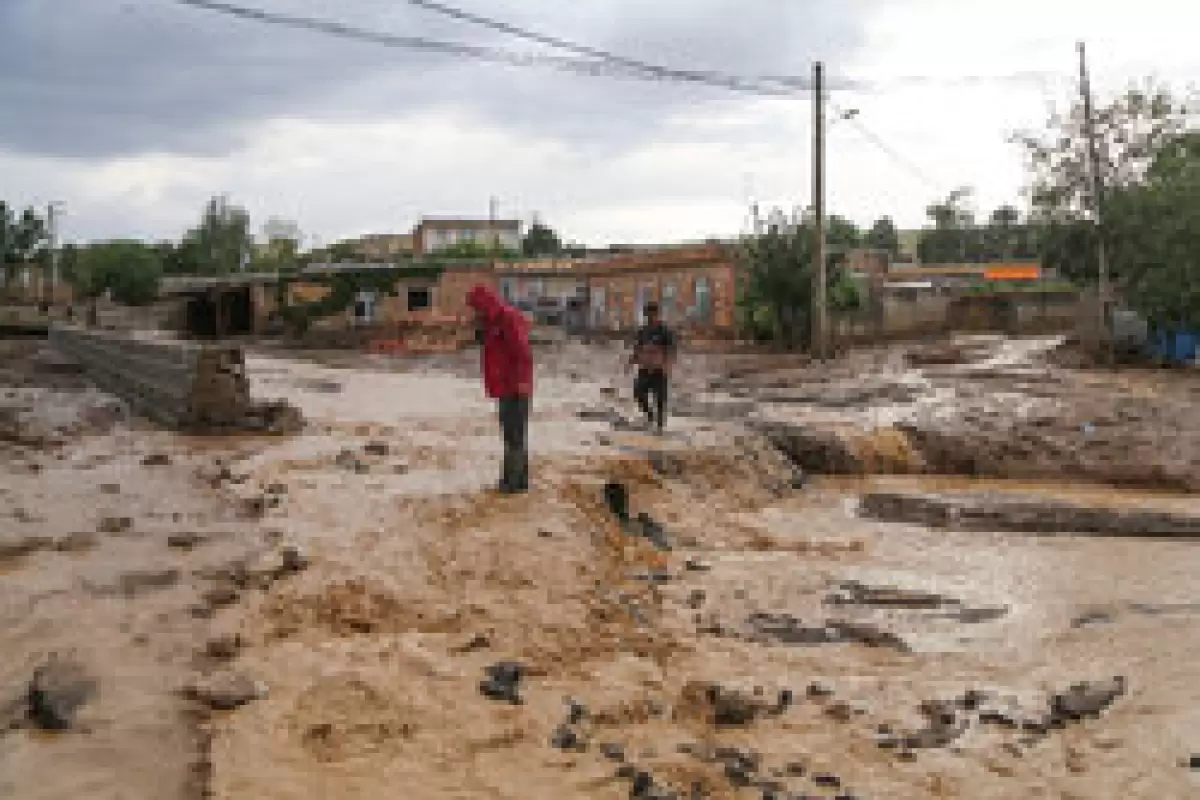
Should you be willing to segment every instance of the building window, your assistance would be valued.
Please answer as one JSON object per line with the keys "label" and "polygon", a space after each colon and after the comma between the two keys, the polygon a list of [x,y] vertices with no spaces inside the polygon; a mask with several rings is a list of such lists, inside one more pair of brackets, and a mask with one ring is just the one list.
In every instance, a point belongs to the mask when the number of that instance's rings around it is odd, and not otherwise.
{"label": "building window", "polygon": [[354,307],[354,318],[356,322],[361,323],[368,324],[374,321],[375,314],[376,296],[374,292],[359,292],[356,296]]}
{"label": "building window", "polygon": [[711,313],[711,297],[708,277],[701,277],[696,279],[694,287],[695,301],[695,313],[697,321],[708,323]]}
{"label": "building window", "polygon": [[513,280],[507,278],[500,281],[500,290],[502,298],[508,303],[512,303],[514,293]]}
{"label": "building window", "polygon": [[407,292],[407,306],[409,311],[426,310],[432,307],[432,292],[427,286],[420,288],[409,288]]}
{"label": "building window", "polygon": [[675,282],[667,282],[663,284],[661,308],[661,315],[664,322],[669,322],[673,320],[675,315],[675,306],[677,299],[677,288]]}

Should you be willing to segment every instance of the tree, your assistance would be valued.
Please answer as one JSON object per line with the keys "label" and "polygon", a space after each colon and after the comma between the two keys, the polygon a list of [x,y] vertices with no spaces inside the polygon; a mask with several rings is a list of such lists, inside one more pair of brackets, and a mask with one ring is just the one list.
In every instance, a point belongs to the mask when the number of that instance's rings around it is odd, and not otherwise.
{"label": "tree", "polygon": [[988,225],[984,233],[984,247],[987,260],[1010,260],[1016,257],[1019,246],[1019,238],[1020,212],[1012,205],[1004,205],[994,210],[989,218]]}
{"label": "tree", "polygon": [[181,245],[181,263],[193,274],[212,276],[225,275],[242,270],[250,257],[252,246],[249,215],[243,208],[229,205],[223,197],[215,197],[206,205],[200,225],[186,234]]}
{"label": "tree", "polygon": [[[1011,140],[1023,149],[1031,179],[1029,189],[1036,221],[1043,223],[1043,262],[1072,280],[1094,282],[1097,274],[1095,259],[1097,233],[1091,212],[1091,179],[1088,141],[1083,104],[1077,100],[1067,110],[1053,113],[1043,131],[1015,133]],[[1174,96],[1170,89],[1148,78],[1106,103],[1097,103],[1093,112],[1097,142],[1098,168],[1105,207],[1113,199],[1115,211],[1104,213],[1105,238],[1111,248],[1118,247],[1120,237],[1137,232],[1124,229],[1120,215],[1133,209],[1121,199],[1123,193],[1143,186],[1156,159],[1185,133],[1196,110]],[[1127,261],[1113,259],[1109,273],[1118,285],[1128,281]]]}
{"label": "tree", "polygon": [[964,187],[951,192],[945,200],[930,205],[925,212],[934,226],[924,231],[918,244],[918,258],[925,263],[958,263],[971,260],[977,260],[982,249],[978,235],[974,233],[975,227],[974,213],[966,204],[972,193],[971,189]]}
{"label": "tree", "polygon": [[561,254],[563,249],[562,241],[554,230],[538,221],[534,221],[522,241],[522,253],[527,257],[533,258],[545,256],[556,256]]}
{"label": "tree", "polygon": [[900,248],[899,235],[894,223],[890,217],[883,217],[875,222],[864,237],[863,242],[866,247],[887,252],[892,259],[898,256]]}
{"label": "tree", "polygon": [[18,217],[6,202],[0,201],[0,260],[3,264],[6,291],[10,294],[15,291],[16,277],[21,266],[36,263],[45,263],[49,254],[49,233],[45,222],[32,207],[25,208]]}
{"label": "tree", "polygon": [[788,348],[807,345],[811,340],[809,326],[812,291],[812,270],[813,238],[811,226],[797,216],[789,218],[778,211],[769,216],[766,229],[761,233],[746,239],[743,244],[740,259],[746,278],[740,303],[744,317],[755,338],[768,338],[779,342]]}
{"label": "tree", "polygon": [[[814,285],[813,275],[814,229],[810,216],[795,213],[788,215],[778,209],[768,216],[764,232],[745,238],[739,253],[739,262],[745,276],[739,304],[743,318],[756,338],[774,340],[790,349],[809,345],[811,338],[811,313]],[[833,312],[844,313],[858,308],[861,303],[858,287],[839,265],[844,262],[846,251],[858,243],[858,232],[851,223],[833,222],[837,217],[831,217],[827,232],[827,243],[832,251],[828,255],[827,303]]]}
{"label": "tree", "polygon": [[74,273],[74,282],[78,291],[86,297],[96,297],[110,289],[115,301],[129,305],[142,305],[153,301],[157,297],[159,281],[163,273],[161,257],[156,247],[136,240],[116,240],[92,244],[79,250]]}
{"label": "tree", "polygon": [[1200,325],[1200,133],[1190,133],[1160,144],[1140,183],[1119,188],[1106,197],[1104,224],[1106,238],[1111,244],[1109,254],[1114,273],[1121,276],[1128,302],[1156,326],[1172,328],[1194,328]]}

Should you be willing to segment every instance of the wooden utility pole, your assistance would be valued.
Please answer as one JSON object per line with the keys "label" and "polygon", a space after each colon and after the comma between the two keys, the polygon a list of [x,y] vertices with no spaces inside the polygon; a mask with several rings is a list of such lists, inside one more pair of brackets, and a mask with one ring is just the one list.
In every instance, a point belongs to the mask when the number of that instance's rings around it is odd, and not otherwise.
{"label": "wooden utility pole", "polygon": [[1106,246],[1102,225],[1102,187],[1098,145],[1095,128],[1091,88],[1084,41],[1077,44],[1080,66],[1080,88],[1084,109],[1084,123],[1087,140],[1090,175],[1090,196],[1097,242],[1099,330],[1105,344],[1104,350],[1111,355],[1112,337],[1108,325],[1109,281]]}
{"label": "wooden utility pole", "polygon": [[814,246],[815,274],[813,328],[813,342],[816,355],[823,360],[828,356],[827,279],[825,249],[824,168],[824,110],[823,63],[818,61],[814,65],[814,83],[813,87],[814,103],[813,181]]}

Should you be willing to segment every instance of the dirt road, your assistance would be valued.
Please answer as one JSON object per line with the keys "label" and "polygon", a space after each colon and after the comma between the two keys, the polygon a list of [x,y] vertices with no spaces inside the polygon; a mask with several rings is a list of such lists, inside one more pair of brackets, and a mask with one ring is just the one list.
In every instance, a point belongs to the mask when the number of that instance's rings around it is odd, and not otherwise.
{"label": "dirt road", "polygon": [[[293,439],[197,443],[113,421],[69,434],[55,451],[33,441],[13,443],[4,498],[22,536],[93,530],[90,548],[39,546],[6,561],[4,647],[20,654],[0,676],[5,695],[18,701],[50,651],[72,649],[98,683],[70,732],[48,735],[23,725],[0,738],[0,792],[18,796],[283,798],[954,797],[1193,797],[1200,789],[1185,761],[1200,749],[1200,691],[1193,678],[1200,636],[1192,579],[1200,563],[1195,541],[962,530],[864,518],[857,499],[874,491],[952,494],[964,488],[1071,500],[1085,506],[1156,507],[1189,514],[1190,497],[1081,484],[1004,481],[994,439],[974,434],[985,479],[921,475],[821,477],[801,486],[794,465],[766,442],[762,423],[836,430],[843,457],[864,472],[901,463],[928,465],[935,450],[921,431],[1009,430],[1033,420],[1081,471],[1116,460],[1116,427],[1064,411],[1063,397],[1093,397],[1096,412],[1115,395],[1103,378],[1040,366],[1046,343],[974,342],[973,367],[908,368],[895,353],[862,354],[835,368],[763,369],[715,356],[688,362],[670,435],[658,440],[624,428],[630,406],[607,390],[620,384],[617,352],[573,346],[541,354],[533,427],[534,487],[529,497],[499,498],[485,493],[499,469],[494,412],[481,396],[470,355],[396,367],[381,359],[338,369],[264,356],[247,362],[259,396],[283,395],[303,409],[311,429]],[[628,489],[631,519],[623,524],[605,502],[612,483]],[[1187,405],[1190,387],[1172,384],[1142,399]],[[888,440],[904,453],[864,457],[862,442]],[[1163,476],[1191,453],[1177,442]],[[58,384],[53,396],[81,398]],[[14,429],[34,429],[28,412]]]}

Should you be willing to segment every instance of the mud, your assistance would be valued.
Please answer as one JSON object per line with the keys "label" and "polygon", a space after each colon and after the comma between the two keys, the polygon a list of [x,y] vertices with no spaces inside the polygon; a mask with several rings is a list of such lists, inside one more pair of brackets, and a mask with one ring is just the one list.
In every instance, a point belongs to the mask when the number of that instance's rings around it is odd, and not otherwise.
{"label": "mud", "polygon": [[[1190,499],[1050,482],[1007,486],[930,474],[943,462],[909,429],[959,432],[974,412],[1004,430],[1051,418],[1062,437],[1085,414],[1117,459],[1117,427],[1094,424],[1092,409],[1120,394],[1159,410],[1128,422],[1169,419],[1179,387],[1149,393],[1041,364],[1045,344],[982,340],[956,344],[966,359],[926,370],[908,365],[901,350],[855,353],[843,364],[807,365],[795,357],[689,356],[677,378],[677,414],[662,438],[621,424],[635,415],[615,349],[564,343],[541,351],[532,432],[534,490],[526,497],[491,496],[499,455],[494,408],[481,396],[472,353],[317,365],[263,353],[247,360],[248,376],[261,396],[283,391],[311,423],[303,437],[199,440],[158,432],[116,415],[90,430],[46,415],[58,403],[80,418],[85,389],[39,385],[39,402],[23,401],[4,468],[5,538],[15,553],[0,566],[6,609],[2,690],[20,707],[49,652],[69,653],[96,684],[61,735],[16,728],[0,738],[0,793],[23,797],[369,798],[760,797],[1189,797],[1199,788],[1188,764],[1200,731],[1200,693],[1193,678],[1200,637],[1189,589],[1200,555],[1188,541],[1148,538],[1016,535],[994,512],[969,530],[912,519],[902,526],[863,517],[857,499],[887,493],[938,503],[1010,492],[1010,500],[1185,516]],[[778,438],[788,425],[823,432],[829,455],[802,462]],[[1040,395],[996,396],[996,387],[1020,374]],[[839,457],[856,478],[813,478]],[[68,531],[89,532],[94,540],[60,548]],[[856,373],[873,376],[847,406]],[[1026,373],[1054,369],[1054,381]]]}

